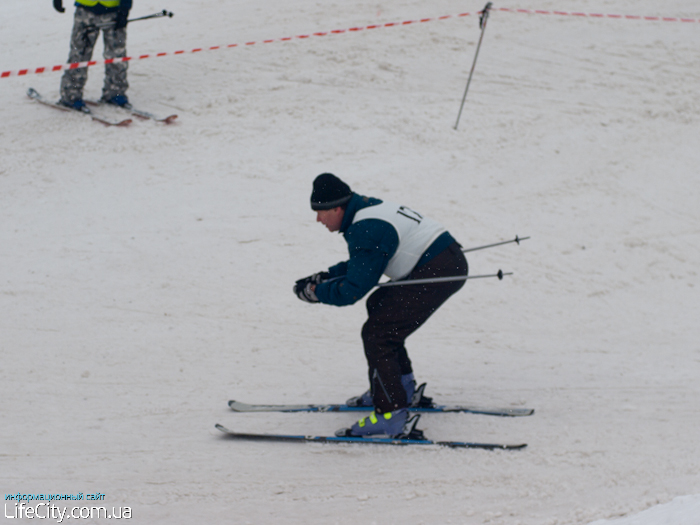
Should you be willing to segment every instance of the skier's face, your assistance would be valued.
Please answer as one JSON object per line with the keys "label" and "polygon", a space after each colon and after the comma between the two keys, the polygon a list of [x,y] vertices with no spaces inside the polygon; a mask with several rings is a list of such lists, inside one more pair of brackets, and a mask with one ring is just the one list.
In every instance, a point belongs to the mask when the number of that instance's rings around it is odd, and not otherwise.
{"label": "skier's face", "polygon": [[344,214],[344,210],[340,206],[329,210],[317,210],[317,222],[321,222],[331,232],[336,232],[340,230]]}

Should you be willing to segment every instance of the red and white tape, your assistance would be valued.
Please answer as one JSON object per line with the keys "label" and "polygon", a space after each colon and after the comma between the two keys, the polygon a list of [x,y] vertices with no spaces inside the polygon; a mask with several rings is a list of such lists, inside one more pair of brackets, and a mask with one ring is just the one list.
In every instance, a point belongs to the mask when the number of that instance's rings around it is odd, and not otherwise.
{"label": "red and white tape", "polygon": [[652,21],[699,23],[700,19],[673,17],[652,16],[630,15],[610,14],[571,12],[539,10],[508,8],[494,8],[494,10],[505,12],[532,14],[556,15],[597,18],[605,18]]}
{"label": "red and white tape", "polygon": [[[247,42],[240,44],[234,44],[197,48],[190,50],[180,50],[172,52],[164,52],[136,56],[58,65],[51,67],[43,67],[22,69],[14,71],[5,71],[0,73],[0,78],[6,78],[16,76],[21,76],[96,66],[113,63],[126,62],[166,56],[188,54],[209,51],[277,42],[285,42],[300,39],[306,39],[315,36],[324,36],[384,28],[402,26],[481,14],[481,12],[475,13],[465,13],[397,22],[371,25],[299,35],[292,37],[286,37]],[[603,18],[654,21],[699,23],[700,19],[653,16],[624,15],[554,11],[506,8],[492,8],[492,11],[532,14],[573,16],[578,17]]]}
{"label": "red and white tape", "polygon": [[58,65],[51,67],[41,67],[33,69],[23,69],[16,71],[7,71],[0,73],[0,78],[15,76],[20,76],[88,67],[106,64],[132,61],[164,56],[194,53],[239,47],[252,46],[258,44],[264,44],[276,42],[285,42],[300,39],[306,39],[315,36],[323,36],[375,29],[408,25],[452,18],[469,16],[473,13],[462,13],[457,15],[449,15],[432,18],[425,18],[418,20],[412,20],[379,24],[374,24],[365,26],[299,35],[292,37],[286,37],[246,42],[242,44],[237,43],[226,45],[197,48],[190,50],[180,50],[172,52],[163,52],[155,54],[148,54],[137,56]]}

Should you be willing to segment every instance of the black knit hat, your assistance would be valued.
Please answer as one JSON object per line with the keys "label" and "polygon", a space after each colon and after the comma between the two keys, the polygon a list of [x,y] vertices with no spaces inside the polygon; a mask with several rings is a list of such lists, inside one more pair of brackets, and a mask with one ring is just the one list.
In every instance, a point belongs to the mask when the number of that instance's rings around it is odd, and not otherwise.
{"label": "black knit hat", "polygon": [[347,184],[331,173],[324,173],[315,178],[313,185],[313,189],[311,197],[311,207],[313,211],[334,209],[345,204],[352,198],[352,192],[350,188]]}

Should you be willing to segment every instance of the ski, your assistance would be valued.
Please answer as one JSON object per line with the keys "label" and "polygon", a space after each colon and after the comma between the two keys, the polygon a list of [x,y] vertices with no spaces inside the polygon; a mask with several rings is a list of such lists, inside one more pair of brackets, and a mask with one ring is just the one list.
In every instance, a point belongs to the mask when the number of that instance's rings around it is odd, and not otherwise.
{"label": "ski", "polygon": [[145,120],[153,120],[157,122],[161,122],[167,124],[171,123],[178,118],[178,114],[172,114],[165,117],[162,117],[149,112],[138,109],[129,104],[123,107],[110,104],[106,104],[100,101],[90,100],[84,100],[88,105],[95,106],[104,106],[106,105],[128,112],[132,115]]}
{"label": "ski", "polygon": [[[235,412],[361,412],[371,411],[374,407],[357,407],[344,404],[318,404],[296,405],[292,404],[284,405],[248,404],[231,399],[228,403],[231,410]],[[427,406],[408,407],[409,411],[421,413],[467,413],[506,417],[518,417],[529,416],[534,413],[534,409],[524,408],[491,408],[471,406],[431,404]]]}
{"label": "ski", "polygon": [[491,450],[515,450],[525,448],[527,444],[509,444],[483,443],[460,441],[436,441],[427,439],[405,438],[373,437],[331,436],[311,436],[284,434],[246,433],[233,431],[217,423],[215,427],[231,439],[255,441],[294,442],[337,443],[392,445],[399,446],[426,445],[442,446],[452,448],[471,448]]}
{"label": "ski", "polygon": [[90,118],[94,121],[101,123],[107,126],[117,126],[122,127],[127,126],[133,121],[130,119],[115,120],[110,120],[94,114],[87,109],[81,110],[72,109],[55,102],[51,102],[40,95],[37,91],[32,88],[28,88],[27,94],[29,97],[44,105],[63,111],[82,115]]}

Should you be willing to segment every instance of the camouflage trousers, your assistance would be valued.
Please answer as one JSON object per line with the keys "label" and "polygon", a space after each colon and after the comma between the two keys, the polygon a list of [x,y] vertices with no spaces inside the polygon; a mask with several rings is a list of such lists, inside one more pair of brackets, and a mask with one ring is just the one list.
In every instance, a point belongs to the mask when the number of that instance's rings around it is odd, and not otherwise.
{"label": "camouflage trousers", "polygon": [[[114,24],[116,17],[116,12],[108,13],[99,15],[81,7],[76,7],[68,63],[82,62],[91,60],[94,47],[101,30],[96,26],[103,24]],[[125,95],[128,88],[127,75],[127,62],[105,64],[105,76],[102,96],[106,99],[110,99],[118,95]],[[88,68],[78,68],[65,71],[61,81],[61,100],[70,103],[83,98],[83,89],[87,80]],[[102,28],[104,47],[104,59],[126,57],[126,28],[116,30],[112,28]]]}

